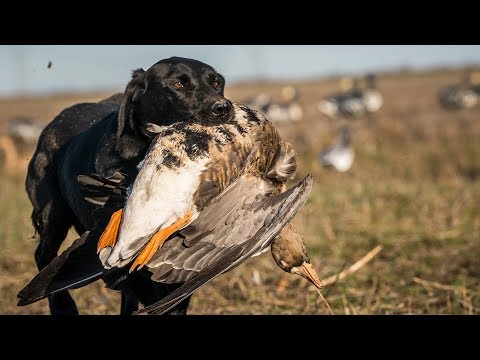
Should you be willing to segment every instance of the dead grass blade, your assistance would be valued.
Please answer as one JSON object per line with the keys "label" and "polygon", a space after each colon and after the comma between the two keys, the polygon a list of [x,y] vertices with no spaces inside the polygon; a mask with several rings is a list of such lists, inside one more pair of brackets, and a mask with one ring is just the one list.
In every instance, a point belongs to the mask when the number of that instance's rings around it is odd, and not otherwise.
{"label": "dead grass blade", "polygon": [[325,304],[329,311],[331,315],[335,315],[335,314],[332,309],[328,302],[323,295],[320,290],[321,289],[315,288],[320,297]]}
{"label": "dead grass blade", "polygon": [[414,282],[424,286],[449,291],[457,291],[461,290],[460,288],[448,285],[444,285],[437,282],[429,281],[416,277],[411,278]]}
{"label": "dead grass blade", "polygon": [[340,274],[333,275],[321,281],[325,287],[326,286],[331,285],[343,279],[347,276],[357,271],[367,263],[373,259],[383,248],[381,245],[378,245],[359,260],[347,269],[339,273]]}

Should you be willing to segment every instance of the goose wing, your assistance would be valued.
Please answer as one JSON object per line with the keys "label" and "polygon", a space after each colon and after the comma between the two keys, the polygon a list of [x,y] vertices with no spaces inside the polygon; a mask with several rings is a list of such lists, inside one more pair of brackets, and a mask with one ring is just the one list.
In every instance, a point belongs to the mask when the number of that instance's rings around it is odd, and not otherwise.
{"label": "goose wing", "polygon": [[[97,256],[92,256],[95,252],[96,243],[95,239],[100,235],[87,231],[79,238],[74,241],[73,244],[60,255],[55,258],[32,279],[17,295],[19,299],[17,306],[22,306],[30,304],[42,299],[50,295],[63,290],[80,287],[97,280],[102,276],[103,268]],[[89,241],[90,236],[94,238],[94,241]]]}
{"label": "goose wing", "polygon": [[79,176],[78,180],[85,198],[89,202],[102,206],[94,211],[96,222],[94,229],[85,232],[66,249],[37,274],[17,295],[19,299],[17,306],[24,306],[40,300],[60,291],[81,287],[97,280],[106,273],[96,253],[96,249],[98,240],[111,215],[116,211],[124,206],[127,188],[127,179],[126,175],[116,171],[111,177],[105,178],[96,174],[89,176]]}
{"label": "goose wing", "polygon": [[[154,272],[152,279],[156,281],[169,282],[185,282],[180,287],[158,302],[139,311],[139,313],[162,314],[180,302],[201,286],[207,283],[223,273],[235,268],[249,258],[266,250],[273,240],[287,223],[291,220],[304,204],[312,188],[313,182],[312,176],[308,175],[296,186],[278,195],[270,196],[259,195],[258,191],[249,179],[243,179],[236,181],[234,185],[223,193],[206,208],[207,213],[197,222],[202,224],[198,228],[194,221],[186,230],[177,235],[178,239],[171,239],[169,246],[161,249],[156,254],[149,265]],[[217,209],[231,208],[230,213],[219,220],[217,216]],[[239,193],[244,194],[239,198]]]}

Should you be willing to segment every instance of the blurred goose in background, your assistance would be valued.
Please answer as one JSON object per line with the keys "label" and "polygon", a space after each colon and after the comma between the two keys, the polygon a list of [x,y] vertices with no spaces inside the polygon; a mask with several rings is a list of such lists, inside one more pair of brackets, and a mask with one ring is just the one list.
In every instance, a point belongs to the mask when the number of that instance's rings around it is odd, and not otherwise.
{"label": "blurred goose in background", "polygon": [[281,99],[276,102],[271,102],[264,113],[266,117],[275,123],[288,122],[297,122],[301,120],[303,116],[303,110],[301,106],[298,101],[299,97],[298,90],[293,86],[289,85],[282,88],[281,93]]}
{"label": "blurred goose in background", "polygon": [[[303,239],[289,223],[304,204],[313,186],[313,178],[309,175],[295,186],[287,190],[285,184],[296,173],[295,153],[290,144],[283,141],[271,122],[260,114],[235,103],[235,119],[225,124],[206,124],[176,123],[167,127],[152,125],[150,131],[158,134],[140,165],[138,174],[128,191],[122,184],[123,175],[117,174],[110,180],[95,175],[79,177],[79,181],[90,191],[84,199],[115,211],[100,236],[98,229],[84,235],[40,272],[18,295],[20,305],[29,304],[56,292],[107,276],[114,285],[143,266],[147,266],[153,274],[152,280],[167,284],[183,283],[162,300],[139,311],[151,314],[162,314],[186,298],[200,286],[270,248],[275,261],[284,271],[304,277],[320,289],[322,284],[307,255]],[[78,249],[97,246],[99,261],[87,261],[75,257],[74,252],[84,256],[86,252]],[[55,284],[55,279],[61,279],[59,285]]]}
{"label": "blurred goose in background", "polygon": [[303,117],[303,110],[298,101],[299,97],[299,92],[293,85],[283,86],[281,90],[280,97],[278,100],[273,100],[271,96],[265,93],[260,93],[257,95],[242,102],[245,105],[264,114],[268,119],[275,123],[292,122],[299,122]]}
{"label": "blurred goose in background", "polygon": [[261,92],[249,98],[248,98],[241,102],[241,103],[250,108],[265,114],[272,101],[272,99],[270,95],[264,92]]}
{"label": "blurred goose in background", "polygon": [[4,134],[0,134],[0,167],[8,171],[14,171],[17,169],[23,168],[28,162],[28,158],[21,155],[27,150],[31,148],[36,144],[42,130],[43,126],[30,118],[20,116],[9,120]]}
{"label": "blurred goose in background", "polygon": [[348,126],[342,126],[339,131],[339,135],[338,139],[336,143],[328,147],[321,152],[319,157],[321,164],[325,167],[331,167],[340,172],[344,172],[348,171],[351,167],[353,163],[354,157],[354,151],[351,142],[351,134]]}
{"label": "blurred goose in background", "polygon": [[24,117],[17,117],[9,121],[8,128],[8,134],[15,140],[20,142],[24,144],[35,144],[37,141],[44,126],[30,118]]}
{"label": "blurred goose in background", "polygon": [[376,87],[376,75],[372,74],[367,74],[364,79],[365,85],[363,88],[359,86],[359,79],[355,77],[352,81],[347,78],[342,78],[341,83],[342,87],[345,88],[345,84],[351,84],[351,89],[329,96],[321,100],[317,105],[318,110],[323,114],[330,117],[337,117],[341,116],[350,117],[355,117],[378,111],[383,106],[383,97]]}
{"label": "blurred goose in background", "polygon": [[366,84],[366,88],[362,92],[363,99],[365,106],[366,112],[371,113],[377,112],[381,108],[383,104],[383,96],[377,88],[377,76],[374,74],[367,74],[365,78]]}
{"label": "blurred goose in background", "polygon": [[472,90],[476,93],[479,98],[478,103],[480,103],[480,70],[478,71],[472,71],[470,78],[470,80],[472,84]]}
{"label": "blurred goose in background", "polygon": [[480,103],[480,73],[468,70],[457,84],[446,86],[439,91],[438,98],[441,105],[444,109],[451,110],[460,109],[462,108],[467,109],[475,107],[476,105]]}

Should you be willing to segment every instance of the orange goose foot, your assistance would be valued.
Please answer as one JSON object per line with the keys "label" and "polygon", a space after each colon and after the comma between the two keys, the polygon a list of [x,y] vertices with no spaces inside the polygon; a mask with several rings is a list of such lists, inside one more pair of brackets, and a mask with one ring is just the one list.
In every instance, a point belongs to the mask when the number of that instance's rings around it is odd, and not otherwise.
{"label": "orange goose foot", "polygon": [[192,216],[192,212],[189,210],[184,216],[171,225],[155,233],[137,257],[132,265],[130,269],[130,273],[135,270],[139,270],[145,265],[146,265],[156,252],[163,244],[169,236],[187,224],[190,220]]}
{"label": "orange goose foot", "polygon": [[121,209],[112,214],[111,218],[107,226],[101,236],[98,242],[97,247],[97,254],[103,249],[107,247],[112,247],[116,244],[117,240],[118,232],[122,216],[123,209]]}

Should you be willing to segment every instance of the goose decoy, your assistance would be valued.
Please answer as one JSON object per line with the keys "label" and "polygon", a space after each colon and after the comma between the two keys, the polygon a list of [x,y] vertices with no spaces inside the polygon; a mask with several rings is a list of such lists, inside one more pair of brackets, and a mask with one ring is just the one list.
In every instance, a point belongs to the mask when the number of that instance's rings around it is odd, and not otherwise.
{"label": "goose decoy", "polygon": [[479,77],[476,73],[469,70],[464,75],[460,81],[456,84],[447,86],[441,89],[438,94],[438,99],[440,104],[444,109],[451,110],[455,110],[463,108],[468,109],[475,107],[476,105],[480,103],[480,88],[479,81],[475,81]]}
{"label": "goose decoy", "polygon": [[247,259],[268,250],[271,244],[277,242],[279,246],[272,248],[272,255],[283,270],[305,277],[317,287],[321,287],[321,282],[309,261],[302,238],[291,225],[282,231],[304,204],[312,188],[313,180],[310,175],[287,191],[284,183],[296,173],[295,153],[291,146],[283,141],[270,121],[259,113],[241,105],[234,104],[235,118],[225,124],[177,123],[167,127],[151,126],[150,130],[157,135],[139,168],[139,173],[129,190],[122,188],[122,178],[117,174],[115,179],[105,179],[98,176],[83,176],[78,179],[88,189],[87,200],[104,206],[120,205],[101,234],[87,234],[76,242],[78,248],[96,246],[100,259],[88,269],[84,269],[66,282],[67,275],[48,274],[48,268],[61,269],[68,265],[68,256],[60,256],[56,266],[50,264],[19,293],[21,306],[49,295],[60,287],[48,281],[53,278],[62,278],[61,290],[103,277],[110,277],[113,287],[144,265],[152,272],[152,280],[168,284],[183,283],[164,299],[139,311],[154,314],[162,314],[183,300],[199,287],[242,263]]}
{"label": "goose decoy", "polygon": [[274,101],[268,93],[260,93],[253,97],[245,100],[242,103],[250,108],[259,111],[274,123],[293,122],[297,122],[301,120],[303,116],[303,110],[298,101],[299,95],[298,90],[292,85],[282,87],[280,94],[280,99]]}
{"label": "goose decoy", "polygon": [[42,130],[43,130],[43,126],[33,120],[33,119],[25,117],[16,117],[9,122],[8,127],[8,134],[14,139],[22,143],[27,144],[36,144]]}
{"label": "goose decoy", "polygon": [[265,113],[268,107],[272,101],[272,99],[270,95],[264,92],[261,92],[253,96],[242,101],[241,103],[251,109],[254,110],[258,111],[262,113]]}
{"label": "goose decoy", "polygon": [[383,97],[376,87],[376,76],[373,74],[368,74],[365,78],[366,87],[362,88],[358,85],[360,81],[356,78],[348,83],[352,84],[352,86],[349,90],[329,96],[321,100],[317,105],[318,110],[323,114],[330,117],[337,117],[342,116],[351,118],[378,111],[383,106]]}
{"label": "goose decoy", "polygon": [[480,103],[480,70],[476,70],[478,71],[472,71],[471,75],[470,76],[470,81],[472,85],[471,89],[474,91],[478,98],[478,102],[476,103]]}
{"label": "goose decoy", "polygon": [[275,123],[292,122],[297,122],[301,120],[303,116],[303,110],[301,106],[298,101],[299,96],[296,88],[290,85],[282,88],[281,93],[281,100],[274,102],[270,102],[268,106],[264,109],[264,113],[266,117]]}
{"label": "goose decoy", "polygon": [[14,172],[27,166],[28,158],[22,155],[30,148],[35,145],[43,128],[43,126],[28,117],[19,116],[9,120],[7,126],[5,134],[0,135],[0,168],[4,168],[5,171],[9,172],[13,171]]}
{"label": "goose decoy", "polygon": [[351,142],[351,134],[348,126],[342,126],[339,131],[339,137],[336,143],[328,147],[321,152],[319,156],[320,161],[323,166],[327,167],[331,167],[340,172],[344,172],[348,171],[351,167],[353,163],[354,157],[354,151]]}
{"label": "goose decoy", "polygon": [[373,113],[378,111],[382,107],[383,103],[383,97],[377,87],[377,76],[374,74],[367,74],[365,77],[366,84],[366,88],[362,91],[362,95],[365,108],[366,113]]}

